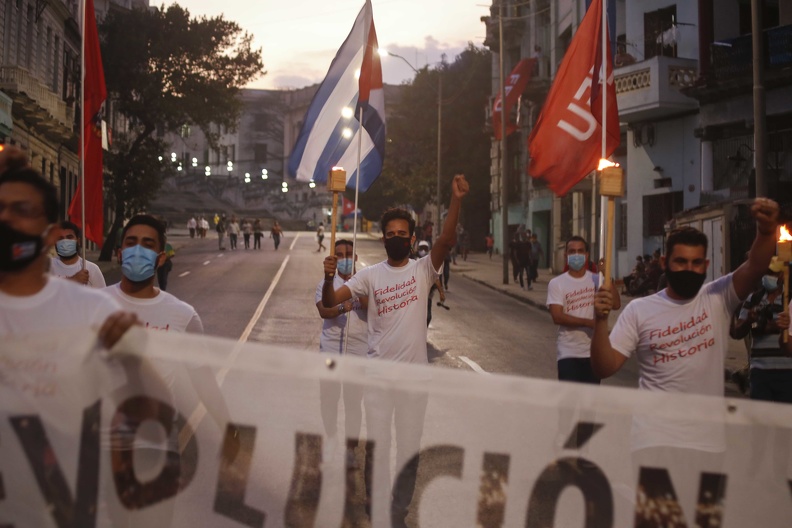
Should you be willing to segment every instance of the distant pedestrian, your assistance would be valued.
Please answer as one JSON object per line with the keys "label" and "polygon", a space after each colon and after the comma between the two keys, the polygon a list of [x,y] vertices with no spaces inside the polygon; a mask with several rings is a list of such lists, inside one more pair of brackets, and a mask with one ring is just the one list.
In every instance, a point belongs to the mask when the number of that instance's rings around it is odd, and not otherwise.
{"label": "distant pedestrian", "polygon": [[273,240],[275,250],[278,250],[281,240],[282,235],[283,233],[281,227],[277,221],[275,221],[271,230],[270,236]]}
{"label": "distant pedestrian", "polygon": [[225,250],[224,242],[227,230],[227,224],[226,217],[223,213],[223,215],[219,217],[215,216],[216,230],[218,237],[218,246],[219,250]]}
{"label": "distant pedestrian", "polygon": [[[518,274],[520,287],[528,290],[532,290],[531,255],[531,244],[525,233],[520,234],[520,239],[516,244],[516,256],[518,267]],[[525,276],[526,281],[524,282],[523,277]]]}
{"label": "distant pedestrian", "polygon": [[228,224],[227,230],[229,237],[230,242],[230,246],[232,250],[237,250],[237,245],[238,237],[240,233],[240,227],[235,216],[236,215],[232,215],[229,223]]}
{"label": "distant pedestrian", "polygon": [[486,250],[488,255],[491,260],[492,258],[494,246],[494,239],[492,233],[488,233],[485,239]]}
{"label": "distant pedestrian", "polygon": [[324,235],[325,229],[323,223],[324,222],[320,222],[316,234],[319,248],[318,246],[317,252],[321,252],[322,250],[326,250],[326,248],[323,244]]}
{"label": "distant pedestrian", "polygon": [[530,275],[531,281],[537,281],[538,277],[538,268],[542,258],[544,255],[542,246],[538,239],[537,235],[533,233],[530,240],[531,250],[531,254]]}
{"label": "distant pedestrian", "polygon": [[205,239],[209,228],[209,223],[207,219],[205,217],[201,217],[200,222],[200,234],[202,239]]}
{"label": "distant pedestrian", "polygon": [[196,230],[198,225],[196,220],[194,216],[193,216],[188,220],[187,225],[188,229],[190,238],[194,238],[196,233]]}
{"label": "distant pedestrian", "polygon": [[251,222],[247,219],[242,220],[241,228],[243,236],[245,249],[250,249],[250,239],[253,232],[252,226]]}
{"label": "distant pedestrian", "polygon": [[261,249],[261,239],[263,235],[263,230],[261,220],[257,218],[253,223],[254,245],[254,249]]}

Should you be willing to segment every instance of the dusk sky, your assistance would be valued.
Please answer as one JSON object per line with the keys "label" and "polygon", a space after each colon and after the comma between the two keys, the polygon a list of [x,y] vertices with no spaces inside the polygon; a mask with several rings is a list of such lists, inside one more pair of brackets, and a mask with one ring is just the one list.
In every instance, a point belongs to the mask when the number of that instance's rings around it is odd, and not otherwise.
{"label": "dusk sky", "polygon": [[[222,14],[228,19],[237,22],[245,30],[254,35],[255,45],[261,48],[266,73],[248,86],[252,88],[298,88],[322,81],[336,52],[350,31],[364,0],[339,0],[335,2],[324,0],[261,0],[257,2],[250,0],[178,0],[179,4],[188,9],[192,15],[216,16]],[[451,61],[470,41],[481,47],[486,32],[480,17],[488,14],[490,2],[483,0],[372,0],[374,19],[380,47],[403,56],[417,68],[440,61],[444,52]],[[414,73],[397,58],[383,58],[383,74],[385,83],[398,84],[413,77]]]}

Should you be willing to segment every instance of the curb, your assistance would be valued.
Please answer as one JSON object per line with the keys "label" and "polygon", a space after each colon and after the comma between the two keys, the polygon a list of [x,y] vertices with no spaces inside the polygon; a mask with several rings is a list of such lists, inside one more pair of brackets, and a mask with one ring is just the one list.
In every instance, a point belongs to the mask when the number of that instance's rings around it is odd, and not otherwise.
{"label": "curb", "polygon": [[545,304],[541,304],[531,299],[495,286],[483,280],[474,278],[463,272],[459,272],[461,276],[467,279],[487,287],[495,291],[506,295],[518,301],[544,311],[550,312]]}

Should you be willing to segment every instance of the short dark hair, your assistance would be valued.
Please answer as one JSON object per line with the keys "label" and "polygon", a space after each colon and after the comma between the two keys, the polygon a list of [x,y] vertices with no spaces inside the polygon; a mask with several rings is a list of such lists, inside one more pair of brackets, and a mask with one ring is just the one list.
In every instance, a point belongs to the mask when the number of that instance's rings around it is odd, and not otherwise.
{"label": "short dark hair", "polygon": [[40,175],[38,171],[28,167],[6,171],[0,177],[0,185],[7,183],[22,183],[27,184],[35,188],[41,196],[44,208],[44,212],[49,223],[55,223],[58,219],[58,207],[57,190],[52,184]]}
{"label": "short dark hair", "polygon": [[347,239],[340,239],[336,240],[335,245],[336,248],[341,245],[346,245],[350,247],[353,247],[353,243],[351,240]]}
{"label": "short dark hair", "polygon": [[140,214],[132,217],[124,227],[122,232],[121,241],[122,244],[129,229],[136,225],[145,225],[153,228],[157,232],[160,244],[159,245],[160,250],[164,249],[166,241],[165,227],[163,223],[152,215]]}
{"label": "short dark hair", "polygon": [[74,223],[70,221],[64,220],[59,223],[60,229],[72,230],[78,240],[81,239],[81,231],[79,227]]}
{"label": "short dark hair", "polygon": [[707,251],[708,245],[708,240],[705,234],[692,227],[687,226],[673,229],[666,240],[666,257],[670,257],[673,251],[674,246],[679,244],[696,247],[702,246]]}
{"label": "short dark hair", "polygon": [[390,208],[384,212],[381,218],[380,225],[384,235],[387,224],[394,220],[404,220],[408,222],[409,228],[409,234],[412,238],[415,230],[416,222],[407,210],[402,208]]}
{"label": "short dark hair", "polygon": [[583,237],[579,236],[576,235],[569,238],[566,242],[564,248],[565,246],[565,252],[568,248],[569,243],[574,241],[578,242],[582,242],[584,244],[585,250],[588,254],[590,252],[588,243]]}

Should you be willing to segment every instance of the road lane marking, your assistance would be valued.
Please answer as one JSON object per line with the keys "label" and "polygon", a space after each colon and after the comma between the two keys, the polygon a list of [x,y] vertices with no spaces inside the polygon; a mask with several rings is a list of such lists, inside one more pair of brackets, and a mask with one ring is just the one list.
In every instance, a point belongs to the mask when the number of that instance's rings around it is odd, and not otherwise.
{"label": "road lane marking", "polygon": [[208,264],[212,261],[208,260],[204,262],[203,263],[204,266],[208,265]]}
{"label": "road lane marking", "polygon": [[239,340],[239,343],[244,343],[248,341],[249,336],[262,314],[265,307],[280,279],[290,258],[291,257],[287,255],[264,296],[257,309]]}
{"label": "road lane marking", "polygon": [[[247,341],[250,334],[260,318],[266,305],[279,281],[290,258],[291,257],[287,255],[245,330],[226,361],[226,365],[220,369],[216,376],[218,388],[222,386],[226,377],[233,366],[244,345]],[[201,401],[187,420],[187,426],[184,426],[179,433],[179,446],[183,448],[191,438],[208,411],[205,405]]]}
{"label": "road lane marking", "polygon": [[186,271],[178,275],[178,277],[183,277],[188,275],[192,272],[188,271]]}
{"label": "road lane marking", "polygon": [[221,258],[225,256],[223,255],[225,254],[221,253],[217,255],[217,258]]}
{"label": "road lane marking", "polygon": [[474,361],[465,356],[459,356],[459,359],[468,365],[474,371],[480,374],[490,375],[490,374],[481,367]]}
{"label": "road lane marking", "polygon": [[294,238],[289,248],[290,252],[293,249],[298,238],[299,238],[301,234],[299,231]]}

